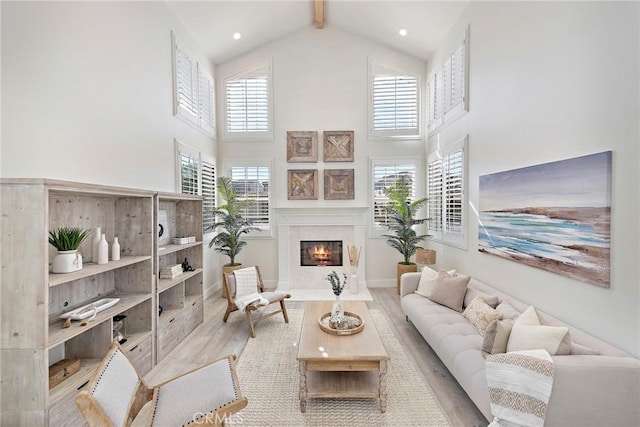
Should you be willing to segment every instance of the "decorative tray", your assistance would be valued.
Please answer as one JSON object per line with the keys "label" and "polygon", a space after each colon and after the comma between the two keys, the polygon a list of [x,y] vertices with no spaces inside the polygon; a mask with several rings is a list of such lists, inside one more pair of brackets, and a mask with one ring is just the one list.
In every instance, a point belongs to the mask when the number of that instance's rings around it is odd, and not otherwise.
{"label": "decorative tray", "polygon": [[63,313],[60,317],[64,319],[70,318],[72,320],[83,320],[89,317],[93,316],[99,312],[109,308],[119,302],[120,298],[104,298],[94,302],[66,313]]}
{"label": "decorative tray", "polygon": [[353,335],[362,331],[364,327],[364,322],[360,316],[354,313],[345,311],[344,313],[345,321],[337,327],[333,326],[330,321],[331,313],[326,313],[319,318],[319,326],[324,332],[335,335]]}

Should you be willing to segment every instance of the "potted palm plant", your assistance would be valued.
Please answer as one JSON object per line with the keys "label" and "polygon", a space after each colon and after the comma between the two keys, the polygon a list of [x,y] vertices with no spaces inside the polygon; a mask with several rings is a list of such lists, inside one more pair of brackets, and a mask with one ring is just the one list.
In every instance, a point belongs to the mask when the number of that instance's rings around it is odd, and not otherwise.
{"label": "potted palm plant", "polygon": [[88,237],[91,232],[90,230],[85,230],[79,227],[62,227],[49,231],[49,243],[56,248],[58,252],[52,262],[52,273],[67,273],[80,270],[82,269],[82,258],[78,250],[83,241]]}
{"label": "potted palm plant", "polygon": [[418,234],[413,227],[425,223],[427,219],[418,219],[414,217],[417,211],[426,204],[427,199],[423,198],[413,201],[410,200],[411,191],[410,184],[403,180],[399,180],[384,189],[384,193],[390,199],[385,208],[388,214],[388,221],[385,225],[392,233],[383,235],[387,238],[387,243],[402,254],[404,260],[397,264],[397,291],[400,292],[400,281],[401,275],[407,272],[413,272],[417,271],[417,264],[411,261],[411,258],[419,247],[418,244],[428,235],[424,234]]}
{"label": "potted palm plant", "polygon": [[[236,262],[236,257],[241,250],[246,246],[247,242],[242,239],[242,235],[254,231],[260,231],[260,228],[254,227],[252,221],[243,217],[242,212],[253,204],[253,200],[244,200],[238,199],[235,189],[233,187],[231,179],[227,177],[218,177],[216,184],[217,192],[222,203],[214,212],[216,220],[211,229],[217,230],[209,244],[209,247],[215,247],[216,251],[229,257],[229,263],[223,265],[223,281],[226,281],[225,274],[242,267],[242,264]],[[223,294],[226,293],[225,287],[223,287]]]}

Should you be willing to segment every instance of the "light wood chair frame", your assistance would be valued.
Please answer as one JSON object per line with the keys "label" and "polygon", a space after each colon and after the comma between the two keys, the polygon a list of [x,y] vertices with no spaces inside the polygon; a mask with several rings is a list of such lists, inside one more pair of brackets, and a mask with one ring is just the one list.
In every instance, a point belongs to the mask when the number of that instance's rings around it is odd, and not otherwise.
{"label": "light wood chair frame", "polygon": [[[248,304],[245,310],[245,315],[248,322],[250,335],[253,338],[255,338],[255,324],[260,321],[277,314],[282,313],[284,318],[285,323],[289,323],[288,315],[285,304],[285,299],[290,298],[290,294],[284,293],[273,298],[269,299],[269,305],[276,303],[280,303],[280,309],[265,313],[258,316],[253,314],[261,308],[257,303]],[[229,315],[233,312],[239,310],[235,303],[235,294],[236,288],[231,289],[230,283],[236,283],[234,273],[224,273],[226,277],[223,283],[225,289],[227,301],[227,308],[223,318],[223,322],[227,322]],[[265,291],[261,274],[259,267],[255,266],[258,280],[257,285],[257,289],[260,294],[264,293]]]}
{"label": "light wood chair frame", "polygon": [[[235,366],[236,355],[231,354],[184,373],[160,384],[150,387],[139,375],[136,389],[129,402],[127,413],[125,418],[127,427],[136,427],[150,425],[151,419],[150,414],[146,410],[158,391],[163,385],[225,359],[229,359],[233,383],[241,396],[240,387]],[[111,420],[91,393],[97,383],[100,379],[100,375],[112,352],[118,350],[128,359],[126,353],[119,344],[113,342],[107,355],[100,364],[85,390],[81,391],[75,398],[76,405],[90,427],[110,427],[114,426]],[[229,416],[246,407],[248,402],[247,398],[243,396],[235,400],[215,410],[203,414],[194,421],[197,425],[221,427]],[[194,392],[201,393],[202,391],[194,390]]]}

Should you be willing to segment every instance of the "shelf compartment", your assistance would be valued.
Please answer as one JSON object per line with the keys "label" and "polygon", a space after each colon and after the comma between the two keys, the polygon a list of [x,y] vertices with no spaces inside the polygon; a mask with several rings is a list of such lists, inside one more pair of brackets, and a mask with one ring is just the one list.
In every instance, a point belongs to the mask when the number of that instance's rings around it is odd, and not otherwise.
{"label": "shelf compartment", "polygon": [[194,247],[201,246],[203,241],[198,241],[196,242],[179,245],[170,244],[164,245],[158,248],[158,256],[162,256],[180,251],[186,249]]}
{"label": "shelf compartment", "polygon": [[158,279],[158,285],[157,292],[163,292],[177,284],[186,280],[199,274],[203,271],[200,267],[194,270],[196,271],[188,272],[184,272],[172,279]]}
{"label": "shelf compartment", "polygon": [[80,359],[80,369],[78,372],[56,386],[49,390],[49,397],[48,406],[52,406],[54,405],[63,399],[71,392],[77,393],[91,378],[102,359],[90,359]]}
{"label": "shelf compartment", "polygon": [[114,261],[108,261],[110,263],[101,265],[92,263],[83,264],[83,269],[75,272],[59,274],[53,273],[49,273],[49,287],[52,287],[89,277],[102,273],[114,270],[131,265],[149,260],[153,257],[150,256],[123,256],[120,260]]}
{"label": "shelf compartment", "polygon": [[[70,328],[62,328],[65,320],[56,318],[50,321],[49,326],[49,339],[48,348],[52,348],[86,332],[91,329],[101,325],[105,320],[111,322],[112,317],[125,311],[147,300],[151,300],[152,294],[134,294],[115,293],[106,296],[120,298],[120,300],[116,305],[97,314],[93,320],[77,321],[72,321]],[[80,325],[87,324],[84,326]]]}

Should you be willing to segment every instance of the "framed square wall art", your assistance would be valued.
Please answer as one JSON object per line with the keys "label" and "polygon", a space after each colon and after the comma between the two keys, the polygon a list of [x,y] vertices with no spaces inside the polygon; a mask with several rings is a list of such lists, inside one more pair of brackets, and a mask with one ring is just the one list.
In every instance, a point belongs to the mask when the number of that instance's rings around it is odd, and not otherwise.
{"label": "framed square wall art", "polygon": [[318,131],[287,131],[287,161],[292,163],[295,162],[317,162],[318,156]]}
{"label": "framed square wall art", "polygon": [[354,131],[323,131],[323,160],[327,162],[354,162]]}
{"label": "framed square wall art", "polygon": [[354,200],[354,169],[328,169],[324,171],[324,200]]}
{"label": "framed square wall art", "polygon": [[288,200],[318,200],[318,169],[298,169],[296,170],[288,170],[288,177],[287,181],[288,189]]}
{"label": "framed square wall art", "polygon": [[479,251],[605,288],[610,288],[610,239],[612,152],[608,151],[584,156],[480,176],[479,185],[480,224],[478,239]]}

